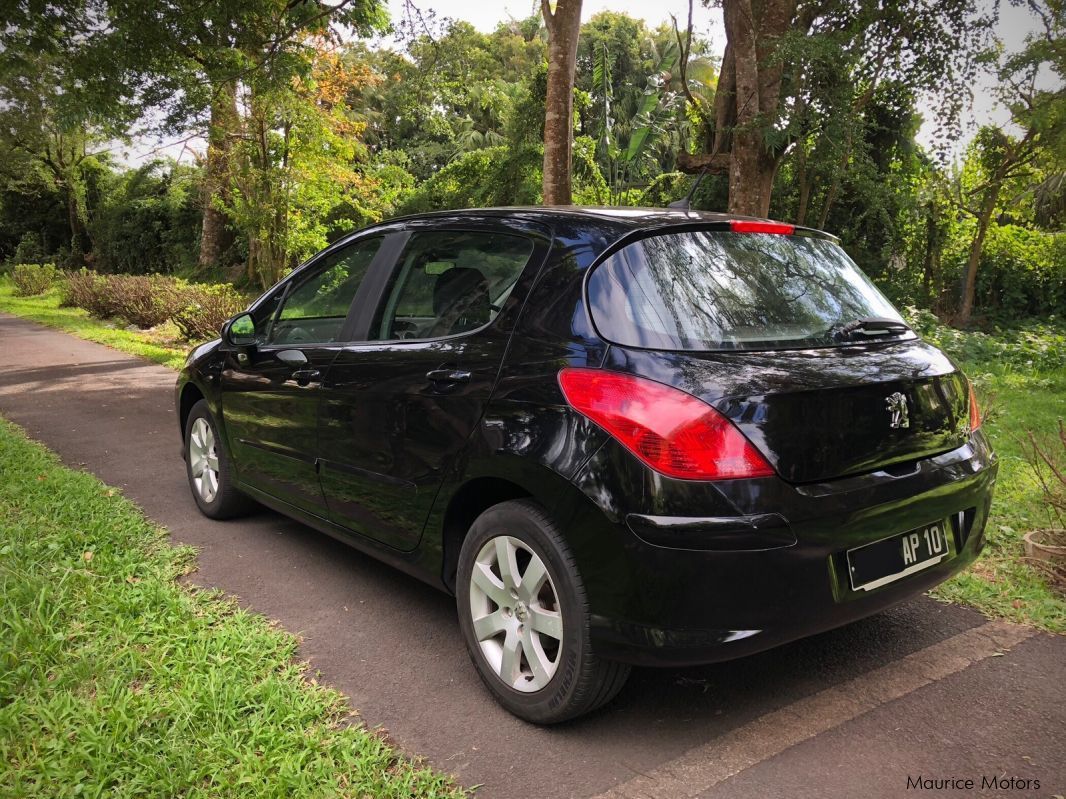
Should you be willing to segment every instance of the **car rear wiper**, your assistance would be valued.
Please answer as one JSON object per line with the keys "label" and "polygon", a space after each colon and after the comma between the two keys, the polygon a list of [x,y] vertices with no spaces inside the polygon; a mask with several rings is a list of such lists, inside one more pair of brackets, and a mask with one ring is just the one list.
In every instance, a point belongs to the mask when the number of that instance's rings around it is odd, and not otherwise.
{"label": "car rear wiper", "polygon": [[911,330],[909,326],[899,320],[875,317],[865,317],[835,324],[826,331],[828,336],[835,341],[842,341],[853,339],[857,333],[867,337],[895,335],[900,335]]}

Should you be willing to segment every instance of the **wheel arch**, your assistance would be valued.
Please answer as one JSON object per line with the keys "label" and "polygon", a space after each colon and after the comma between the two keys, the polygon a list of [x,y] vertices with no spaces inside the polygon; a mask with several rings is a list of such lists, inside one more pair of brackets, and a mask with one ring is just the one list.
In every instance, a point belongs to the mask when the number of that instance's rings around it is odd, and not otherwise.
{"label": "wheel arch", "polygon": [[479,476],[466,482],[456,490],[449,500],[441,522],[442,571],[441,578],[448,590],[454,592],[460,550],[471,525],[485,510],[499,503],[514,499],[536,497],[528,489],[509,479],[492,476]]}
{"label": "wheel arch", "polygon": [[179,399],[178,414],[181,434],[184,438],[185,431],[188,419],[192,409],[198,401],[205,399],[205,394],[194,382],[189,381],[182,387]]}
{"label": "wheel arch", "polygon": [[188,377],[178,393],[176,408],[178,416],[179,430],[182,440],[182,452],[184,456],[185,428],[193,407],[201,400],[206,401],[218,431],[220,443],[228,455],[232,456],[232,450],[221,412],[220,399],[216,393],[211,393],[204,388],[195,377]]}

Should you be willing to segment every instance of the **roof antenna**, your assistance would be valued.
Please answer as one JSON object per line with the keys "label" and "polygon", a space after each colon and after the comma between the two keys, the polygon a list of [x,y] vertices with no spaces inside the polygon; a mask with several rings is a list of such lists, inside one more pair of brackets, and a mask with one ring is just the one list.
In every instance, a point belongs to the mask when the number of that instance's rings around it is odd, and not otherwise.
{"label": "roof antenna", "polygon": [[667,207],[671,209],[690,210],[692,197],[709,170],[709,164],[704,166],[686,196],[682,199],[669,203]]}

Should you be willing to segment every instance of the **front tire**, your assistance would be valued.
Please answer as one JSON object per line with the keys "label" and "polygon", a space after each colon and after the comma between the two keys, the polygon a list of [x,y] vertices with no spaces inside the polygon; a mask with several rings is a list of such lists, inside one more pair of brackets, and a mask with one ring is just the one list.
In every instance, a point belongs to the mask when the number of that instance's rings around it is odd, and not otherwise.
{"label": "front tire", "polygon": [[631,667],[598,658],[592,650],[588,607],[584,587],[569,548],[551,517],[535,501],[515,500],[493,506],[480,515],[470,529],[461,549],[457,577],[457,599],[460,627],[470,655],[485,685],[505,708],[518,717],[541,725],[561,722],[591,712],[613,698],[626,682]]}
{"label": "front tire", "polygon": [[185,435],[185,458],[188,481],[194,499],[202,514],[213,519],[227,519],[247,514],[254,506],[253,501],[237,489],[234,483],[232,465],[221,443],[218,430],[206,400],[200,400],[192,408],[186,422]]}

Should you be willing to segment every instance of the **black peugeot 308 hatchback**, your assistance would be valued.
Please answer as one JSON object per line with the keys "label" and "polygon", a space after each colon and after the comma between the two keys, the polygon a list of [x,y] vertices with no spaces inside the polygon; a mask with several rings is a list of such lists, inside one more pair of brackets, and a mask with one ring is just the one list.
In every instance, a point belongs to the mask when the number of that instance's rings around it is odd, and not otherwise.
{"label": "black peugeot 308 hatchback", "polygon": [[190,486],[201,512],[219,520],[245,511],[252,500],[296,518],[454,594],[464,641],[487,688],[509,710],[530,722],[555,723],[592,710],[617,694],[633,665],[686,665],[736,658],[864,617],[934,586],[972,562],[980,551],[997,468],[968,381],[945,355],[920,339],[828,234],[779,223],[704,213],[639,209],[507,208],[449,212],[395,220],[356,232],[315,256],[223,327],[220,339],[193,349],[179,378],[176,395]]}

